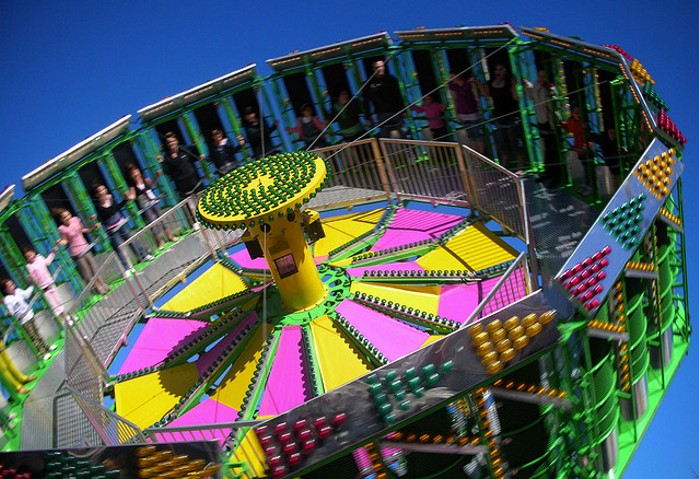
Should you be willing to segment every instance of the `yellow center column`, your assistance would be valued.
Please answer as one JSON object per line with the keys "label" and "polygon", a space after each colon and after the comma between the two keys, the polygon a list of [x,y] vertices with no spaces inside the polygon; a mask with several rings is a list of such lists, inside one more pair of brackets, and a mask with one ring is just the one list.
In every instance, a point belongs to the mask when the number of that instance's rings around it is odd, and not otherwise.
{"label": "yellow center column", "polygon": [[197,212],[199,219],[204,225],[217,229],[248,229],[244,238],[250,252],[259,251],[263,253],[279,292],[285,309],[290,312],[303,310],[314,306],[324,299],[326,291],[319,275],[302,227],[301,209],[323,186],[327,173],[327,169],[323,160],[315,154],[302,152],[275,155],[251,162],[231,172],[211,185],[201,197]]}

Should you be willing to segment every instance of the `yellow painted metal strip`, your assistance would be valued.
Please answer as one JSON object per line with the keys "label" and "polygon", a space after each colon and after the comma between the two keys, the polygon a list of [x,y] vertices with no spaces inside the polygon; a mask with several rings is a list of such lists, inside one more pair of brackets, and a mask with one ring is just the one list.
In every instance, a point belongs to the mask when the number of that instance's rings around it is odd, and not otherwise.
{"label": "yellow painted metal strip", "polygon": [[182,312],[188,312],[195,308],[222,298],[235,293],[246,290],[247,286],[244,282],[241,277],[226,267],[219,264],[215,264],[193,281],[164,305],[161,309]]}
{"label": "yellow painted metal strip", "polygon": [[418,264],[426,270],[458,270],[477,271],[512,260],[517,256],[517,252],[500,238],[485,228],[482,223],[474,223],[465,230],[447,242],[447,244],[432,251],[417,260]]}
{"label": "yellow painted metal strip", "polygon": [[263,346],[261,328],[258,328],[251,339],[247,344],[238,359],[233,363],[232,367],[221,382],[212,398],[236,410],[240,410],[247,390],[262,354]]}
{"label": "yellow painted metal strip", "polygon": [[116,412],[142,429],[149,427],[159,420],[175,406],[179,400],[196,381],[199,376],[196,365],[190,363],[142,376],[127,381],[116,383],[115,390]]}
{"label": "yellow painted metal strip", "polygon": [[321,372],[326,390],[331,390],[371,371],[373,367],[362,356],[358,349],[346,339],[328,316],[323,316],[310,323],[315,348],[320,365]]}
{"label": "yellow painted metal strip", "polygon": [[361,212],[327,218],[322,220],[323,228],[326,236],[318,241],[314,244],[314,256],[321,256],[328,255],[330,251],[343,245],[355,238],[373,229],[384,214],[385,209],[378,209],[365,212]]}

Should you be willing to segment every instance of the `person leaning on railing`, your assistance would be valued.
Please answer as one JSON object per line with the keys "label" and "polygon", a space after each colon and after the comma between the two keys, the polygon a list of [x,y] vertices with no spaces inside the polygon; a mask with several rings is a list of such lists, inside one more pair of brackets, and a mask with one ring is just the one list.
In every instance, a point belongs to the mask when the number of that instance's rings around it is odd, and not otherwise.
{"label": "person leaning on railing", "polygon": [[[134,197],[139,209],[139,213],[147,225],[153,222],[162,215],[159,203],[160,198],[155,193],[153,189],[156,185],[163,170],[157,170],[154,181],[144,176],[139,168],[133,162],[126,165],[127,177],[130,183],[129,196]],[[157,248],[161,250],[164,246],[164,242],[159,233],[164,233],[169,241],[173,242],[177,240],[177,236],[172,233],[166,225],[161,224],[153,228],[153,232]]]}
{"label": "person leaning on railing", "polygon": [[109,292],[109,288],[105,283],[98,271],[98,267],[91,250],[94,245],[87,241],[84,235],[97,229],[100,226],[96,224],[91,228],[85,227],[79,217],[74,216],[66,209],[60,208],[53,211],[54,215],[59,222],[58,230],[61,237],[57,242],[58,245],[67,245],[71,257],[75,263],[79,273],[85,284],[89,284],[94,281],[94,287],[98,293],[103,295]]}
{"label": "person leaning on railing", "polygon": [[16,318],[29,337],[42,359],[46,362],[51,356],[51,351],[56,349],[56,345],[49,345],[40,334],[37,328],[32,307],[34,300],[31,299],[34,288],[32,285],[26,289],[18,288],[13,281],[7,278],[3,278],[0,282],[0,289],[4,296],[3,301],[11,315]]}
{"label": "person leaning on railing", "polygon": [[122,209],[128,200],[136,199],[128,191],[121,202],[117,202],[107,188],[104,185],[98,184],[93,187],[94,197],[94,204],[97,217],[105,228],[111,244],[122,264],[124,271],[133,273],[129,260],[124,254],[121,247],[123,243],[127,243],[134,254],[142,261],[150,261],[154,257],[142,249],[138,243],[133,241],[128,242],[131,236],[128,224],[128,220],[122,213]]}

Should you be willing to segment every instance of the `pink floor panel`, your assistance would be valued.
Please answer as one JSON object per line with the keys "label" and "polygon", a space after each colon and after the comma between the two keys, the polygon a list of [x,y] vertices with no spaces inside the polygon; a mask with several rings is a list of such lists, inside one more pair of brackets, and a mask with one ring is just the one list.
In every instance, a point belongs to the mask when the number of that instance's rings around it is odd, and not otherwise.
{"label": "pink floor panel", "polygon": [[128,356],[119,370],[119,375],[134,371],[160,363],[181,345],[195,338],[205,331],[208,323],[203,321],[159,318],[150,318],[146,324]]}
{"label": "pink floor panel", "polygon": [[430,337],[427,333],[351,300],[344,300],[335,310],[342,315],[391,361],[395,360],[419,348]]}
{"label": "pink floor panel", "polygon": [[280,414],[302,403],[311,397],[305,365],[303,341],[300,326],[285,326],[282,331],[275,356],[274,364],[270,373],[265,390],[262,397],[259,409],[259,416],[268,416]]}

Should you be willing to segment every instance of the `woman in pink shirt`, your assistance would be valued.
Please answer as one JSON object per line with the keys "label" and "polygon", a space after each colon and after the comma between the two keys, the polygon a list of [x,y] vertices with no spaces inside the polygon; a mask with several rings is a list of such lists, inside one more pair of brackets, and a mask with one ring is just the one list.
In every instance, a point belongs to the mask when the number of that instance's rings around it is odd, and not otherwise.
{"label": "woman in pink shirt", "polygon": [[97,225],[91,229],[85,227],[80,219],[72,215],[68,210],[61,208],[56,213],[57,218],[60,223],[58,230],[61,236],[57,243],[61,245],[67,245],[71,256],[75,262],[78,270],[85,283],[89,283],[94,277],[96,290],[101,294],[105,294],[109,291],[109,287],[105,284],[101,276],[97,274],[98,267],[90,250],[90,245],[83,235],[99,227]]}
{"label": "woman in pink shirt", "polygon": [[53,248],[47,257],[41,255],[36,253],[33,248],[26,246],[22,249],[25,258],[27,262],[26,266],[31,280],[39,289],[41,289],[55,316],[59,317],[63,320],[70,320],[69,316],[62,305],[54,279],[48,267],[53,261],[57,247]]}

